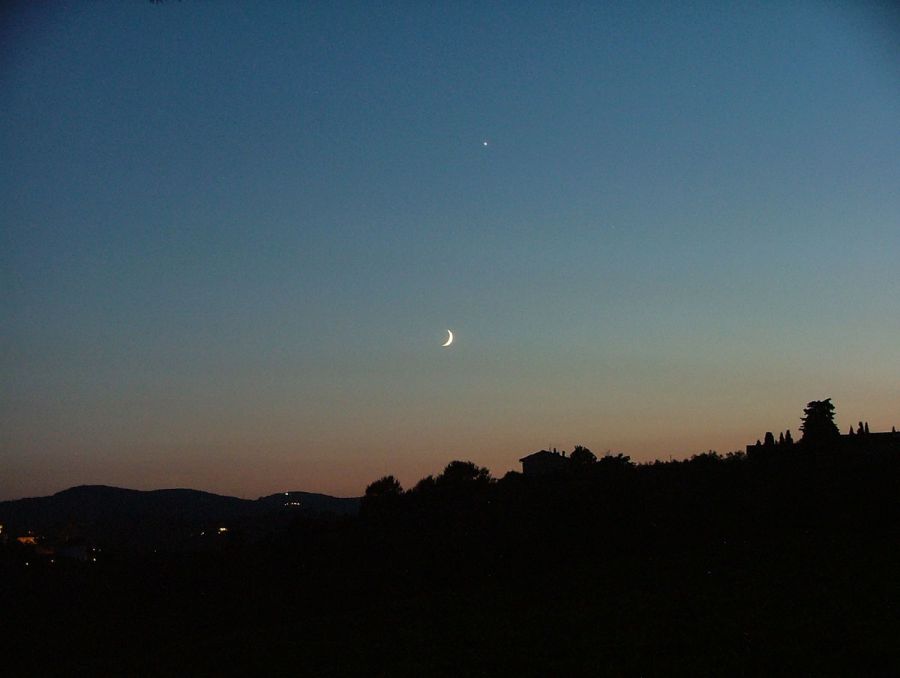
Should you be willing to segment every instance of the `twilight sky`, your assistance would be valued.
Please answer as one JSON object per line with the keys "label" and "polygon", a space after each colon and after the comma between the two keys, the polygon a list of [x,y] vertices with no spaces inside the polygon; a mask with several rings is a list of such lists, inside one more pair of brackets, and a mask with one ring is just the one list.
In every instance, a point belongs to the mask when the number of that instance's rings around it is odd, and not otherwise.
{"label": "twilight sky", "polygon": [[[500,476],[526,454],[548,446],[622,452],[639,461],[738,449],[770,430],[796,429],[806,401],[832,396],[841,430],[865,418],[873,431],[900,425],[900,13],[886,4],[822,2],[762,3],[544,3],[217,3],[185,2],[19,2],[0,9],[0,499],[51,493],[79,483],[101,483],[145,489],[182,486],[249,497],[290,489],[356,495],[381,474],[394,473],[407,486],[455,458],[473,460]],[[448,327],[457,335],[453,347],[441,349]]]}

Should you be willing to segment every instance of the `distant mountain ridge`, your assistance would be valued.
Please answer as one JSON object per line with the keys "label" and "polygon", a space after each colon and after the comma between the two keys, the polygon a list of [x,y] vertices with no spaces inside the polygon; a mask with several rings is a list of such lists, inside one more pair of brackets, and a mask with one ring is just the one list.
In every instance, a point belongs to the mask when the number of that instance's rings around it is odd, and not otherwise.
{"label": "distant mountain ridge", "polygon": [[322,494],[293,491],[279,493],[251,500],[183,488],[146,491],[100,485],[82,485],[63,490],[53,495],[0,502],[0,524],[6,525],[6,533],[15,536],[30,533],[55,541],[77,539],[136,547],[147,546],[171,546],[218,528],[257,534],[268,526],[282,524],[299,515],[352,515],[358,512],[360,498],[340,498]]}

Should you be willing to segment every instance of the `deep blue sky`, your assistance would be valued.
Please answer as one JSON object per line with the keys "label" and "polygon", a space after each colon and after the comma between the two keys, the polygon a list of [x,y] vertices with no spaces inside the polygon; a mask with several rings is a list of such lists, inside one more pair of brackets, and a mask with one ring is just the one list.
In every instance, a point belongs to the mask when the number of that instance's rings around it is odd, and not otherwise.
{"label": "deep blue sky", "polygon": [[[2,274],[2,412],[0,498],[48,493],[80,482],[144,488],[182,486],[252,496],[289,488],[354,495],[385,472],[409,484],[456,458],[472,459],[501,475],[526,454],[549,445],[621,451],[638,460],[741,448],[768,430],[795,429],[806,401],[832,396],[842,430],[864,417],[876,431],[900,421],[900,12],[885,5],[857,3],[601,3],[390,3],[213,3],[11,3],[0,13],[0,270]],[[458,336],[451,349],[439,348],[448,327]]]}

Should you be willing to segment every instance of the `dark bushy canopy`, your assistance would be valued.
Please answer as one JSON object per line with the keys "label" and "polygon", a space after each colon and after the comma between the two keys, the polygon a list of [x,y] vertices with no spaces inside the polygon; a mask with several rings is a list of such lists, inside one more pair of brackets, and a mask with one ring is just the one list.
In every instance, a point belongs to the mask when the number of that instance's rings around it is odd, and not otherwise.
{"label": "dark bushy canopy", "polygon": [[491,480],[490,471],[484,467],[479,467],[471,461],[452,461],[447,466],[444,471],[436,480],[437,484],[442,485],[455,485],[471,483],[486,483]]}
{"label": "dark bushy canopy", "polygon": [[387,475],[373,482],[366,488],[365,495],[368,498],[376,498],[390,496],[399,496],[402,492],[402,487],[398,480],[392,475]]}
{"label": "dark bushy canopy", "polygon": [[803,433],[802,441],[808,443],[822,443],[830,441],[838,437],[840,433],[834,421],[834,407],[830,398],[820,401],[810,401],[804,410],[803,422],[800,428]]}
{"label": "dark bushy canopy", "polygon": [[571,463],[575,465],[586,465],[593,464],[597,459],[593,452],[589,449],[577,444],[570,455]]}

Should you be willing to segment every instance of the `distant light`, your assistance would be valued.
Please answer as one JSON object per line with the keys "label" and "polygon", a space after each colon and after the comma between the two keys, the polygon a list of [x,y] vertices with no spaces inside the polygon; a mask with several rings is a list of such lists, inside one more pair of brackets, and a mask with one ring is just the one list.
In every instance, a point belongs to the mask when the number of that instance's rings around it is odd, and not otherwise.
{"label": "distant light", "polygon": [[92,560],[92,562],[97,562],[97,558],[95,557],[93,557]]}
{"label": "distant light", "polygon": [[284,495],[287,496],[289,495],[289,492],[285,492]]}
{"label": "distant light", "polygon": [[30,564],[27,560],[25,563],[25,566],[29,566]]}
{"label": "distant light", "polygon": [[222,527],[218,528],[218,533],[222,534],[228,531],[228,528],[226,527]]}

